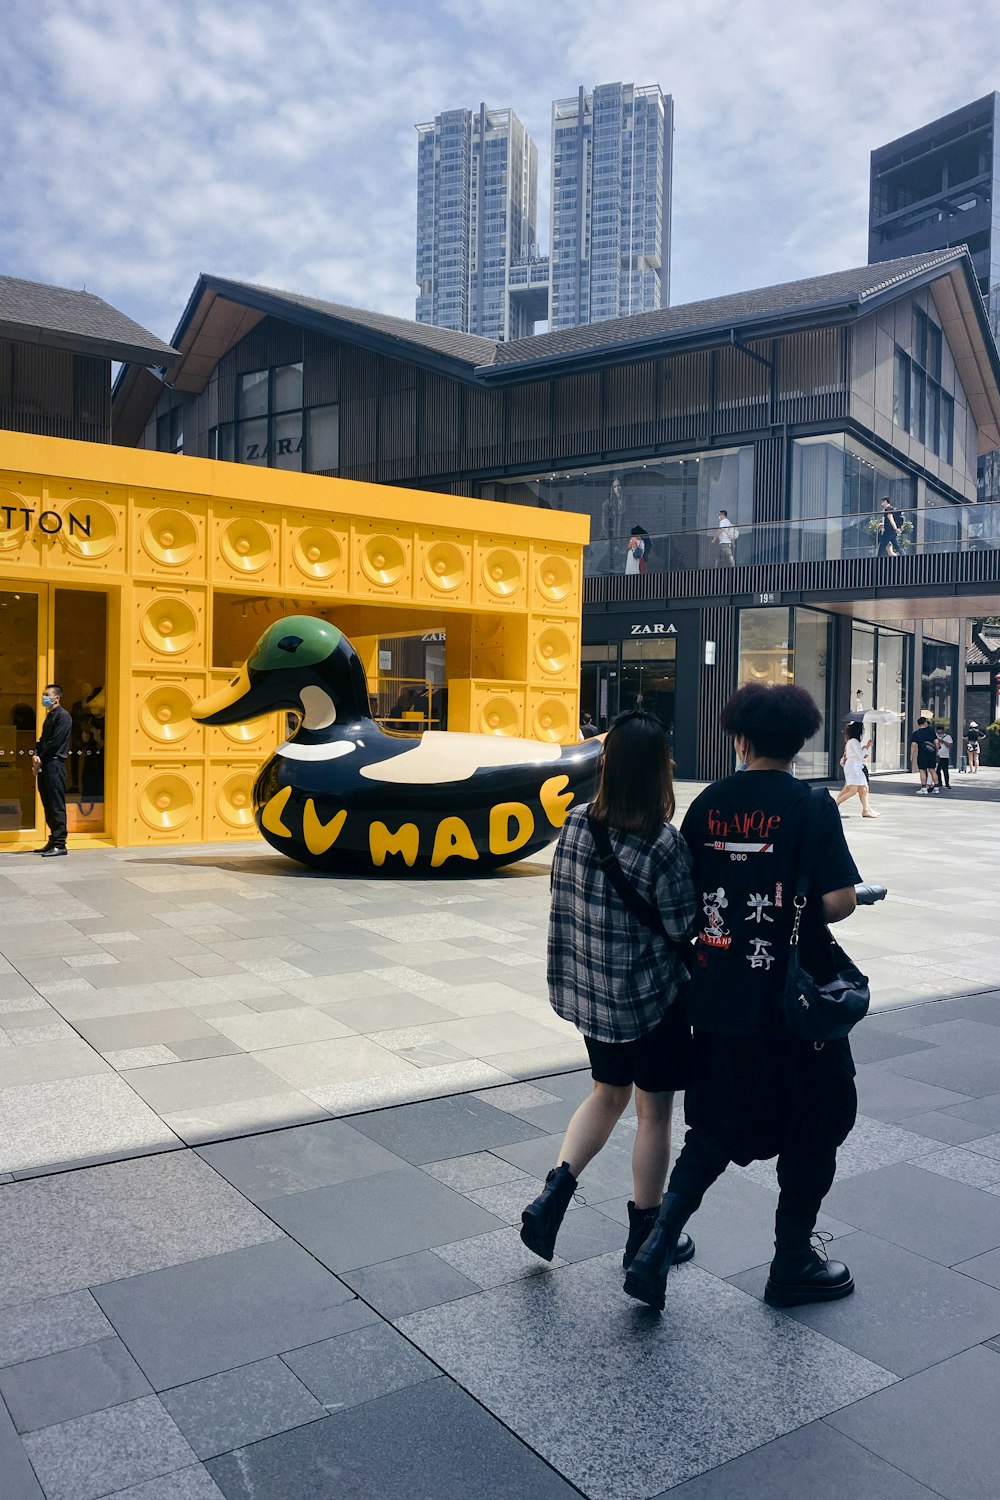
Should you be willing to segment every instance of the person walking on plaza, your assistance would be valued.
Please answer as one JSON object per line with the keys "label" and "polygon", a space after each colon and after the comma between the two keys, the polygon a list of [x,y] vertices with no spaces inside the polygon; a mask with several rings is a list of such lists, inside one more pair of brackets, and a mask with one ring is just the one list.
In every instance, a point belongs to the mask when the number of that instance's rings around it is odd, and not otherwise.
{"label": "person walking on plaza", "polygon": [[[668,739],[654,715],[635,710],[617,717],[607,734],[598,793],[592,805],[569,811],[553,858],[547,970],[551,1007],[581,1030],[591,1063],[593,1091],[574,1113],[543,1190],[522,1212],[521,1240],[542,1259],[552,1260],[557,1235],[582,1172],[607,1141],[635,1091],[637,1125],[632,1156],[633,1189],[624,1264],[628,1266],[659,1212],[669,1162],[674,1091],[686,1087],[691,1044],[690,1032],[679,995],[687,974],[682,960],[697,911],[688,848],[670,821],[675,807]],[[676,1260],[693,1256],[694,1243],[686,1236],[672,1247]]]}
{"label": "person walking on plaza", "polygon": [[938,785],[950,790],[950,762],[954,741],[946,727],[938,731],[936,740],[937,756],[937,763],[936,768]]}
{"label": "person walking on plaza", "polygon": [[878,814],[872,811],[869,799],[869,784],[864,765],[864,750],[862,744],[863,725],[857,722],[846,725],[844,731],[844,754],[841,760],[844,776],[844,786],[835,798],[838,807],[855,795],[859,798],[862,809],[862,816],[866,818],[878,818]]}
{"label": "person walking on plaza", "polygon": [[985,737],[976,721],[970,721],[966,736],[967,773],[971,774],[978,771],[980,764],[981,741]]}
{"label": "person walking on plaza", "polygon": [[764,1300],[779,1307],[848,1296],[855,1284],[847,1265],[821,1258],[812,1245],[817,1215],[835,1176],[837,1150],[854,1126],[857,1104],[851,1048],[846,1039],[818,1046],[794,1037],[781,1026],[778,1006],[783,987],[796,908],[794,896],[800,874],[808,873],[799,949],[808,972],[818,973],[830,948],[826,924],[844,919],[855,909],[858,874],[831,798],[816,796],[791,773],[794,757],[821,726],[821,715],[810,695],[799,687],[751,684],[735,692],[722,711],[721,725],[747,763],[747,771],[712,784],[694,800],[682,824],[705,917],[696,937],[687,1006],[693,1029],[693,1067],[684,1103],[687,1133],[655,1225],[625,1277],[625,1293],[659,1311],[664,1307],[667,1275],[681,1233],[711,1185],[733,1161],[741,1165],[777,1156],[778,1195],[774,1250]]}
{"label": "person walking on plaza", "polygon": [[66,788],[67,782],[66,760],[69,755],[72,732],[72,717],[61,705],[62,689],[56,684],[48,684],[43,692],[42,701],[46,714],[40,735],[32,751],[32,771],[36,775],[48,831],[47,843],[38,852],[45,857],[67,855]]}
{"label": "person walking on plaza", "polygon": [[935,772],[937,762],[936,733],[927,715],[920,715],[909,741],[911,768],[919,773],[920,785],[917,790],[917,795],[928,795],[931,791],[939,796],[940,790],[936,783]]}

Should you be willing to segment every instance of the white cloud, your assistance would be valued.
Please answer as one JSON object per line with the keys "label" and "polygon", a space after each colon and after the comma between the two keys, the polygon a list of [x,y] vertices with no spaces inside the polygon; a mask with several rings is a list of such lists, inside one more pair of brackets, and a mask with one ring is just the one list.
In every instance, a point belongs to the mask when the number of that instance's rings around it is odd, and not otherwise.
{"label": "white cloud", "polygon": [[95,289],[161,335],[170,335],[199,271],[206,270],[412,316],[415,200],[415,123],[451,106],[514,106],[539,145],[543,191],[547,182],[551,100],[613,78],[658,83],[676,99],[673,301],[679,301],[860,263],[866,258],[868,156],[871,148],[1000,85],[989,69],[1000,52],[1000,19],[979,0],[955,0],[947,10],[935,0],[844,0],[827,7],[784,0],[591,0],[584,6],[523,0],[305,0],[176,0],[169,6],[142,0],[4,0],[6,43],[0,63],[0,272]]}

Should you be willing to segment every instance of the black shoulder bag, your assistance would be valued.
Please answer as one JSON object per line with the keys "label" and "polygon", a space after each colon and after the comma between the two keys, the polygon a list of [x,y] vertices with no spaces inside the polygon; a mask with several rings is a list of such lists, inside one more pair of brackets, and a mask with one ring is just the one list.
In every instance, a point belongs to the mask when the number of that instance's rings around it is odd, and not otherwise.
{"label": "black shoulder bag", "polygon": [[785,1026],[792,1035],[820,1047],[827,1042],[846,1037],[855,1024],[866,1015],[870,1003],[869,982],[828,931],[828,956],[832,977],[820,984],[801,963],[799,940],[801,919],[808,902],[812,858],[807,851],[816,847],[815,838],[810,837],[814,799],[810,791],[804,805],[797,850],[797,878],[794,900],[795,914],[791,936],[787,969],[779,1006]]}
{"label": "black shoulder bag", "polygon": [[680,968],[679,980],[686,982],[689,977],[688,960],[691,945],[687,941],[679,942],[667,933],[660,914],[654,905],[643,897],[630,882],[615,854],[606,825],[587,811],[587,821],[597,851],[600,868],[628,910],[644,925],[663,938],[676,955]]}

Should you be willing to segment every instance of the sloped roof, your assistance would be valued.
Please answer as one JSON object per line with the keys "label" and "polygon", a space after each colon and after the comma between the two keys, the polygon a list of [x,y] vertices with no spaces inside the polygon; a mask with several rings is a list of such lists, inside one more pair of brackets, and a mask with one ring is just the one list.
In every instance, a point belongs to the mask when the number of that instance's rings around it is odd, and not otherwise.
{"label": "sloped roof", "polygon": [[163,365],[172,361],[177,351],[93,293],[0,275],[0,336],[23,342],[88,354],[101,355],[113,360]]}
{"label": "sloped roof", "polygon": [[860,304],[916,276],[964,258],[964,249],[928,253],[702,300],[619,319],[573,327],[497,345],[493,363],[496,368],[522,363],[539,363],[556,356],[579,355],[592,351],[743,325],[800,312]]}

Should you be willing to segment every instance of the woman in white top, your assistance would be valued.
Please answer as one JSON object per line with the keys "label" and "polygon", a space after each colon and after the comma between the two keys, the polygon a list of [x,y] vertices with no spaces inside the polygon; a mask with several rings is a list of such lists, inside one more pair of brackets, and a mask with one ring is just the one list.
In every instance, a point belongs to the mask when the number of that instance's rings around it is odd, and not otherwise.
{"label": "woman in white top", "polygon": [[844,729],[845,749],[840,762],[843,768],[845,785],[835,799],[838,807],[856,793],[861,803],[863,817],[874,818],[879,816],[870,809],[868,783],[864,773],[864,753],[861,742],[864,727],[859,723],[850,723]]}

